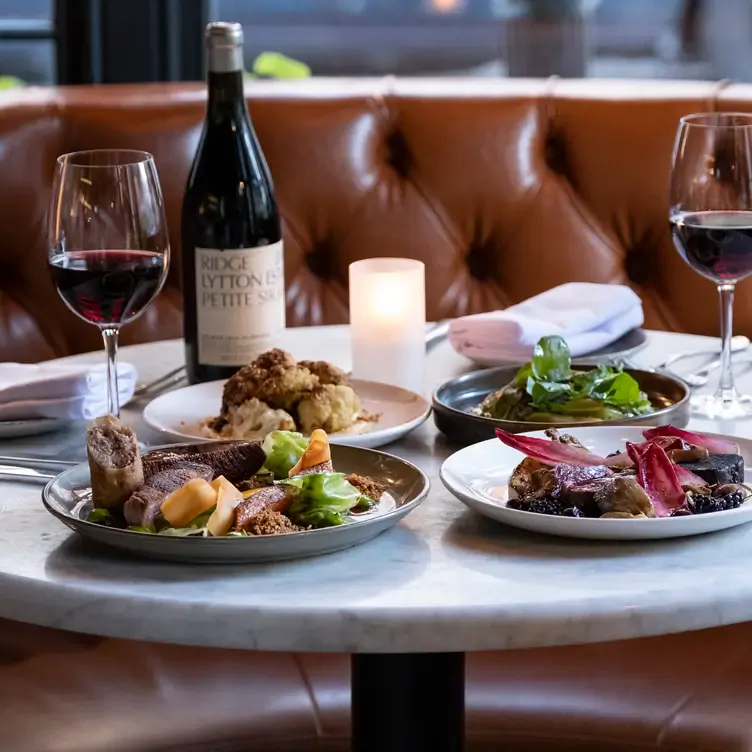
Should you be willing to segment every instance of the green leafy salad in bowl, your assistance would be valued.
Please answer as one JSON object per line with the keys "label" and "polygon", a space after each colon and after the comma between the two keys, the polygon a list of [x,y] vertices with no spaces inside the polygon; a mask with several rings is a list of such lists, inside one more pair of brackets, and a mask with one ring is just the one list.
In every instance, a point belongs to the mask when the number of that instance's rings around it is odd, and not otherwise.
{"label": "green leafy salad in bowl", "polygon": [[505,420],[537,422],[550,424],[595,421],[607,421],[648,415],[656,410],[635,379],[620,366],[599,365],[589,369],[572,367],[570,350],[565,340],[557,335],[541,338],[534,348],[532,360],[520,368],[512,381],[499,390],[488,395],[472,412],[483,417]]}

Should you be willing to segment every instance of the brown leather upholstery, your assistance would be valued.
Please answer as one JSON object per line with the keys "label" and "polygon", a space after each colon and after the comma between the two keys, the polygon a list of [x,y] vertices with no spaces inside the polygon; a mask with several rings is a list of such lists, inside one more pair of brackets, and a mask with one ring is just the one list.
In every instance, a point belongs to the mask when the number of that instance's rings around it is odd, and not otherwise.
{"label": "brown leather upholstery", "polygon": [[[26,626],[0,621],[0,643],[15,651],[0,670],[0,749],[4,752],[194,752],[295,752],[348,750],[349,729],[349,664],[347,656],[277,654],[192,648],[89,638],[34,627],[25,637]],[[724,628],[650,639],[575,647],[472,654],[468,655],[468,752],[604,752],[645,752],[652,750],[683,752],[744,752],[752,749],[752,721],[748,710],[752,681],[752,623]]]}
{"label": "brown leather upholstery", "polygon": [[[629,282],[643,295],[649,327],[715,334],[717,311],[713,287],[685,266],[671,246],[667,225],[669,163],[677,120],[682,114],[712,108],[752,110],[751,86],[685,82],[565,81],[485,79],[400,80],[323,80],[290,83],[256,82],[247,89],[253,118],[273,173],[284,218],[289,324],[344,323],[347,319],[347,267],[354,260],[381,254],[420,258],[428,263],[428,316],[435,319],[506,306],[564,281]],[[197,144],[203,111],[203,86],[192,84],[6,91],[0,94],[0,204],[4,218],[0,252],[0,358],[31,361],[100,347],[97,331],[63,309],[45,271],[45,222],[54,158],[62,152],[85,148],[134,147],[154,152],[164,188],[173,249],[179,249],[179,211],[186,175]],[[147,314],[122,332],[125,343],[179,336],[181,327],[178,265],[173,264],[167,288]],[[742,293],[736,307],[741,332],[752,329],[752,305]]]}

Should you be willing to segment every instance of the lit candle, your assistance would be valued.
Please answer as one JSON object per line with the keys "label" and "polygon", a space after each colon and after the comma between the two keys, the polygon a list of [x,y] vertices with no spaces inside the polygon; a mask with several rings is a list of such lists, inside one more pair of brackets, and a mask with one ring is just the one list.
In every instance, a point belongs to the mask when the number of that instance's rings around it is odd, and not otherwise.
{"label": "lit candle", "polygon": [[373,258],[352,263],[349,268],[350,315],[352,346],[352,365],[354,377],[393,384],[421,392],[423,387],[425,352],[425,271],[423,262],[409,259],[391,258]]}

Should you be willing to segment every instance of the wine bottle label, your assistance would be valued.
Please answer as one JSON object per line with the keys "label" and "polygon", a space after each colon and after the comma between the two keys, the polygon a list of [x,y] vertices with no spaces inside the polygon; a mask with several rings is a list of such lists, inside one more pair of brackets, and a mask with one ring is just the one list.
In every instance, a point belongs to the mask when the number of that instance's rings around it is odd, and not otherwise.
{"label": "wine bottle label", "polygon": [[274,244],[248,249],[218,249],[196,248],[195,254],[196,276],[198,359],[201,364],[213,366],[241,366],[247,364],[263,351],[279,344],[278,338],[285,326],[285,306],[283,241]]}

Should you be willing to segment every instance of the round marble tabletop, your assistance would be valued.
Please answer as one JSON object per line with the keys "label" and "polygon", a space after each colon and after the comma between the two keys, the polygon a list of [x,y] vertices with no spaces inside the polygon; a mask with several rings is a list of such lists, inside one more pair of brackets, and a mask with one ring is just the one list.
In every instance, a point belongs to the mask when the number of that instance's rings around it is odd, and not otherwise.
{"label": "round marble tabletop", "polygon": [[[437,471],[452,449],[429,422],[388,450],[419,464],[431,476],[432,490],[426,502],[394,529],[361,546],[332,555],[284,563],[242,566],[187,566],[125,558],[88,546],[42,509],[39,486],[0,482],[0,616],[54,627],[111,636],[188,644],[270,650],[370,652],[467,651],[581,643],[677,632],[752,619],[752,525],[698,538],[638,543],[572,541],[529,535],[474,515],[443,489]],[[283,345],[301,357],[324,357],[349,368],[347,329],[290,330]],[[171,342],[124,348],[121,357],[135,363],[146,381],[171,370],[182,359],[182,343]],[[81,426],[66,433],[0,443],[0,453],[82,456]],[[633,358],[643,364],[664,360],[670,352],[717,347],[717,342],[706,338],[652,333],[648,347]],[[443,343],[429,355],[430,386],[469,367]],[[751,436],[752,421],[726,425],[697,421],[693,427]],[[145,441],[159,441],[139,421],[140,405],[134,404],[123,411]],[[740,366],[740,384],[752,391],[752,371]],[[103,355],[97,352],[77,359],[98,361]]]}

